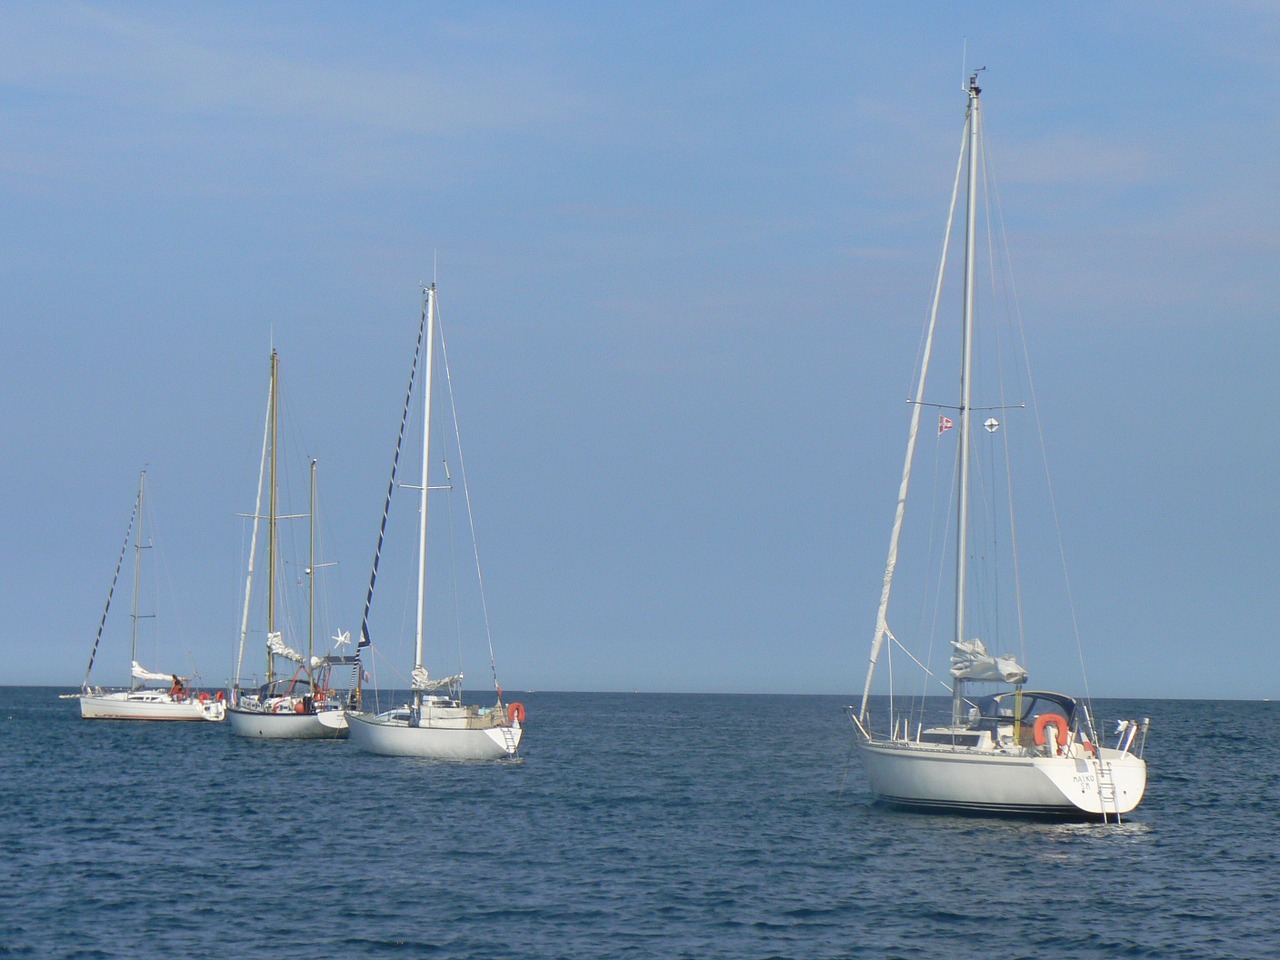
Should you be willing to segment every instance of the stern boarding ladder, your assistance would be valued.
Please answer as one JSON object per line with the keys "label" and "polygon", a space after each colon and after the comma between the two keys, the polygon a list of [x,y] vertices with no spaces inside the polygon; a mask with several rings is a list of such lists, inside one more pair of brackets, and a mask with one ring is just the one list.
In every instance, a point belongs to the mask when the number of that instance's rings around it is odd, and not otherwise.
{"label": "stern boarding ladder", "polygon": [[502,731],[502,736],[509,756],[515,756],[517,745],[517,741],[512,727],[505,725],[498,728]]}
{"label": "stern boarding ladder", "polygon": [[1121,824],[1121,816],[1119,811],[1116,785],[1112,775],[1111,764],[1099,756],[1095,761],[1097,768],[1097,783],[1103,822],[1108,822],[1108,803],[1111,808],[1115,823]]}

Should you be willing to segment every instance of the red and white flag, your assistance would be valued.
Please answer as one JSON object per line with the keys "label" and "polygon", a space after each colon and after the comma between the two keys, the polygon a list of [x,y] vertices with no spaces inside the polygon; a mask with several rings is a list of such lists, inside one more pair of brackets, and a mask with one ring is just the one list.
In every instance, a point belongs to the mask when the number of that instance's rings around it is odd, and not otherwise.
{"label": "red and white flag", "polygon": [[938,433],[939,435],[952,428],[953,424],[952,419],[943,415],[939,415],[939,426]]}

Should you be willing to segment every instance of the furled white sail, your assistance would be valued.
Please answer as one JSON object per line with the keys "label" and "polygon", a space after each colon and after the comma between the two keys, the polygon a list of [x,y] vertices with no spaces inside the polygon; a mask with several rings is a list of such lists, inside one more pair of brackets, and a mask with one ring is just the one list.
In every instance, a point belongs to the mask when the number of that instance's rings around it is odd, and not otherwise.
{"label": "furled white sail", "polygon": [[[268,635],[268,650],[272,655],[281,657],[300,664],[306,663],[307,659],[302,653],[294,650],[283,643],[281,632],[273,632]],[[310,665],[314,669],[323,665],[323,659],[312,656]]]}
{"label": "furled white sail", "polygon": [[1005,682],[1015,684],[1026,683],[1029,673],[1011,656],[994,656],[989,654],[982,640],[975,638],[968,641],[951,641],[953,649],[951,675],[958,679]]}
{"label": "furled white sail", "polygon": [[412,670],[412,689],[416,691],[429,691],[446,688],[456,683],[460,683],[463,678],[462,674],[455,675],[439,679],[431,679],[426,667],[418,666]]}
{"label": "furled white sail", "polygon": [[132,665],[131,674],[134,679],[145,681],[155,681],[168,682],[174,679],[174,674],[152,672],[147,670],[136,661],[132,661]]}
{"label": "furled white sail", "polygon": [[[886,639],[892,639],[887,620],[891,590],[897,563],[899,542],[905,517],[906,504],[923,405],[918,402],[913,404],[910,430],[883,582],[875,632],[859,715],[864,718],[867,713],[873,677],[882,645]],[[920,368],[916,397],[917,401],[924,396],[927,383],[935,333],[942,293],[951,233],[965,157],[965,141],[962,139],[937,276]]]}

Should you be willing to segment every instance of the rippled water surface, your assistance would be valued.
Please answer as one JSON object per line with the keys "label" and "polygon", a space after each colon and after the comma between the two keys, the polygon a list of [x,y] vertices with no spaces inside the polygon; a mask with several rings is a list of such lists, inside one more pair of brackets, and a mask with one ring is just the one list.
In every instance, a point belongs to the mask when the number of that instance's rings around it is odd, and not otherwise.
{"label": "rippled water surface", "polygon": [[243,741],[222,725],[82,721],[75,701],[60,701],[54,689],[0,687],[0,957],[83,958],[237,957],[804,958],[1207,958],[1280,957],[1280,911],[1273,879],[1280,859],[1279,703],[1162,701],[1098,702],[1097,715],[1152,717],[1148,800],[1123,826],[1042,823],[901,813],[870,805],[840,698],[615,694],[526,694],[529,715],[523,762],[456,765],[368,756],[346,743]]}

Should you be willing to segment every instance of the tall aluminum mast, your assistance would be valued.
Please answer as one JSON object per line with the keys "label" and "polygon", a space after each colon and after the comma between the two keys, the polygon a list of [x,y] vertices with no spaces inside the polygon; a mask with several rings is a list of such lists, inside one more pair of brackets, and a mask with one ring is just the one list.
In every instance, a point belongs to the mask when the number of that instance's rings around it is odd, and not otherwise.
{"label": "tall aluminum mast", "polygon": [[[423,667],[423,654],[426,563],[426,542],[428,507],[428,480],[430,425],[435,317],[435,286],[433,282],[426,291],[426,350],[423,383],[423,431],[419,530],[417,615],[415,641],[415,669]],[[422,691],[415,691],[415,706],[421,707]]]}
{"label": "tall aluminum mast", "polygon": [[268,525],[268,569],[267,628],[268,646],[266,680],[269,685],[275,680],[274,657],[270,647],[271,640],[276,631],[275,623],[278,501],[277,477],[278,407],[278,354],[273,347],[271,355],[270,399],[269,404],[270,420],[269,502]]}
{"label": "tall aluminum mast", "polygon": [[[979,89],[975,72],[970,76],[968,87],[968,179],[966,209],[966,237],[965,248],[963,336],[959,412],[959,478],[957,522],[955,604],[955,641],[961,643],[965,640],[965,598],[967,574],[969,487],[969,460],[973,322],[977,188],[978,135],[980,118]],[[963,681],[957,677],[953,683],[952,721],[957,724],[960,720],[963,695]]]}

